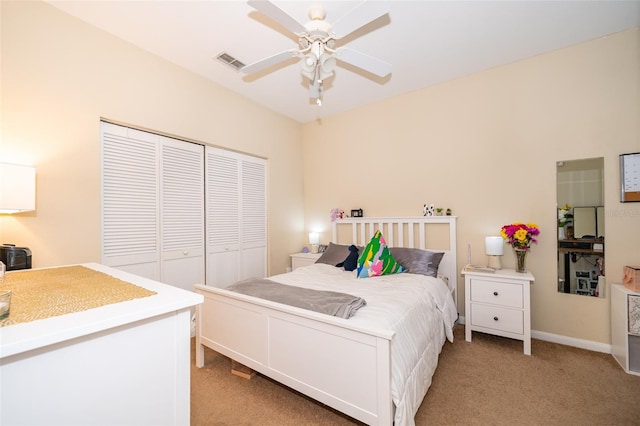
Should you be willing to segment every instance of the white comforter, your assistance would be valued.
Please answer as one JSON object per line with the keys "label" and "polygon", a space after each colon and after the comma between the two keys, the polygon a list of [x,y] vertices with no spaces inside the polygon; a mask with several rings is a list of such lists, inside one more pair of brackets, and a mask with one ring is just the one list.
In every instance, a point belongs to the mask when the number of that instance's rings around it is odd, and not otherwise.
{"label": "white comforter", "polygon": [[453,341],[453,325],[457,318],[457,310],[447,286],[442,279],[407,273],[370,278],[356,278],[356,272],[348,272],[330,265],[322,264],[314,264],[309,266],[297,269],[290,273],[270,277],[274,282],[319,290],[328,290],[346,293],[364,298],[367,304],[356,313],[348,322],[368,327],[385,329],[396,331],[391,345],[392,375],[392,396],[395,407],[395,415],[394,422],[396,426],[414,425],[414,417],[430,385],[445,338]]}

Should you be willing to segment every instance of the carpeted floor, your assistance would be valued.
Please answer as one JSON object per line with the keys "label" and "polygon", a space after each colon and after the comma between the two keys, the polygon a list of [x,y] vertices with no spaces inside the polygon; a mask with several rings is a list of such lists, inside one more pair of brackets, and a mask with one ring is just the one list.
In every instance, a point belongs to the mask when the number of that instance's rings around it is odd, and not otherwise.
{"label": "carpeted floor", "polygon": [[[611,355],[588,351],[538,340],[532,340],[532,357],[523,355],[522,342],[474,332],[472,344],[464,341],[464,325],[455,328],[455,341],[444,346],[432,385],[415,418],[417,425],[640,425],[640,376],[626,375]],[[352,425],[358,422],[260,375],[248,380],[230,374],[230,360],[206,348],[204,369],[195,368],[195,353],[192,349],[191,402],[191,422],[192,426],[227,425]]]}

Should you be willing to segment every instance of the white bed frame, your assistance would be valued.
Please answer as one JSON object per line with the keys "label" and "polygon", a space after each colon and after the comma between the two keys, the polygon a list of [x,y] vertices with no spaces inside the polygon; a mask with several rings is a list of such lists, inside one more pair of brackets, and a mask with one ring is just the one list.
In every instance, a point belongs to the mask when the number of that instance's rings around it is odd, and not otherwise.
{"label": "white bed frame", "polygon": [[[196,365],[202,368],[204,364],[204,345],[275,380],[354,418],[371,425],[392,425],[394,414],[391,393],[391,341],[394,335],[393,331],[380,329],[367,329],[355,326],[347,320],[251,297],[211,286],[195,285],[196,292],[204,296],[204,303],[197,306]],[[351,244],[365,245],[377,229],[381,229],[384,237],[390,247],[426,248],[445,252],[438,271],[447,281],[457,307],[456,218],[452,216],[436,217],[349,218],[336,221],[333,225],[333,241],[342,243],[338,237],[338,230],[350,225],[352,232]],[[447,225],[448,247],[429,247],[427,227]]]}

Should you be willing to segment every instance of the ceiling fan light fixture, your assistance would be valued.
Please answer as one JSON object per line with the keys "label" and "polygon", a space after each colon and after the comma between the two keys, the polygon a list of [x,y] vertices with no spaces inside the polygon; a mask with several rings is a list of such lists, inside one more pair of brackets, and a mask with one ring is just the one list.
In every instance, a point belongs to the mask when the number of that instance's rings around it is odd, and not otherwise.
{"label": "ceiling fan light fixture", "polygon": [[316,57],[314,53],[310,53],[305,55],[302,63],[302,74],[311,80],[315,79],[316,69],[318,62]]}
{"label": "ceiling fan light fixture", "polygon": [[330,77],[333,73],[336,63],[335,57],[331,54],[324,52],[319,60],[320,79],[324,79]]}
{"label": "ceiling fan light fixture", "polygon": [[356,51],[342,47],[335,49],[335,41],[351,34],[382,16],[388,13],[388,6],[383,2],[362,0],[359,5],[337,20],[334,25],[325,20],[326,14],[324,8],[316,5],[309,8],[309,22],[302,24],[270,0],[247,0],[250,6],[277,22],[298,37],[299,48],[289,50],[276,54],[244,67],[243,71],[245,75],[252,74],[295,57],[302,59],[301,72],[303,76],[309,79],[309,94],[311,99],[315,99],[318,106],[322,106],[323,98],[323,80],[333,76],[336,68],[337,59],[375,75],[385,77],[391,72],[391,65],[385,62]]}

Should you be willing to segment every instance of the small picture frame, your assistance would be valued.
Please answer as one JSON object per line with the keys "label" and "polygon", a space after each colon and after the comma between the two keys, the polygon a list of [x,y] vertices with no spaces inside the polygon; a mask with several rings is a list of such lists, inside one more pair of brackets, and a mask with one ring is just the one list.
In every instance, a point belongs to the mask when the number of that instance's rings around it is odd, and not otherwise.
{"label": "small picture frame", "polygon": [[324,253],[328,247],[327,245],[322,245],[322,244],[318,246],[318,253]]}
{"label": "small picture frame", "polygon": [[352,209],[351,212],[351,217],[363,217],[363,210],[361,209]]}

